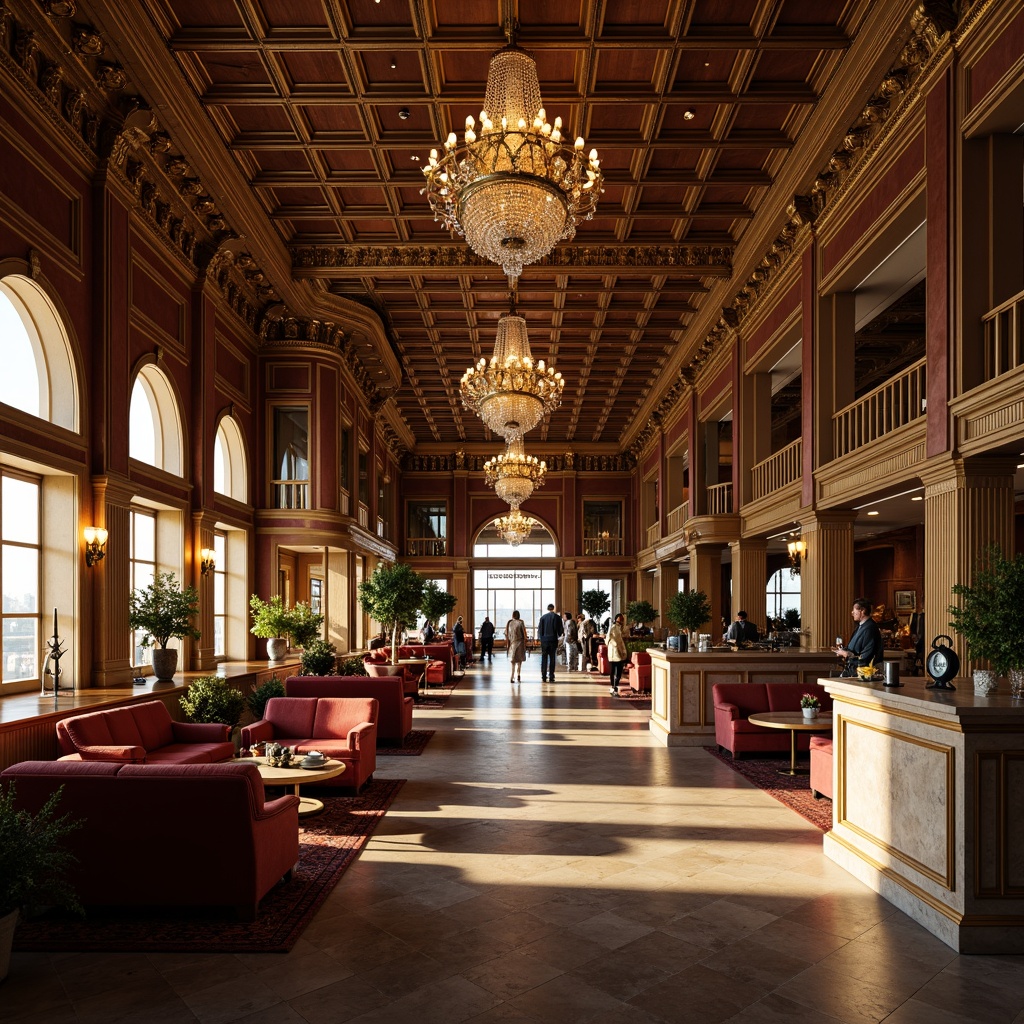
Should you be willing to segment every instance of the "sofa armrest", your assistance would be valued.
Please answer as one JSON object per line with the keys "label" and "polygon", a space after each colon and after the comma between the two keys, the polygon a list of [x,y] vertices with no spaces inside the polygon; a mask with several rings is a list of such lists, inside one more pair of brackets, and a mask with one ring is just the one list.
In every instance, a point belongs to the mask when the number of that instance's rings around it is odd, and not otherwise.
{"label": "sofa armrest", "polygon": [[265,802],[262,810],[255,815],[257,821],[267,820],[288,814],[292,807],[298,808],[300,801],[299,797],[290,793],[288,794]]}
{"label": "sofa armrest", "polygon": [[250,746],[254,743],[262,742],[273,740],[274,736],[274,731],[272,723],[264,719],[262,719],[242,728],[241,739],[242,746]]}
{"label": "sofa armrest", "polygon": [[738,705],[730,703],[716,703],[714,706],[714,712],[717,718],[720,711],[724,718],[727,714],[729,720],[734,720],[740,717]]}
{"label": "sofa armrest", "polygon": [[83,760],[90,761],[136,763],[145,763],[146,749],[140,745],[90,745],[78,747],[77,751]]}
{"label": "sofa armrest", "polygon": [[175,741],[187,743],[223,742],[229,739],[231,730],[225,723],[193,723],[172,721],[172,730]]}
{"label": "sofa armrest", "polygon": [[358,750],[368,745],[371,749],[375,748],[375,744],[374,735],[376,731],[375,724],[370,722],[364,722],[350,730],[347,737],[347,741],[351,750]]}

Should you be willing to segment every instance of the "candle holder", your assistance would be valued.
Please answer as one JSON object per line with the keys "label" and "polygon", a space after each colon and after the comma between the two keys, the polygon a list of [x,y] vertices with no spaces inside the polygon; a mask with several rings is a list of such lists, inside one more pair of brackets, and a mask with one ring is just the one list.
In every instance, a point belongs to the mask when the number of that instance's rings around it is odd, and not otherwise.
{"label": "candle holder", "polygon": [[43,671],[41,677],[41,694],[47,696],[53,696],[55,701],[61,695],[73,696],[75,692],[75,684],[73,676],[69,675],[69,681],[67,685],[62,685],[62,678],[65,674],[60,666],[60,659],[67,653],[57,632],[57,610],[54,609],[54,631],[52,637],[45,643]]}

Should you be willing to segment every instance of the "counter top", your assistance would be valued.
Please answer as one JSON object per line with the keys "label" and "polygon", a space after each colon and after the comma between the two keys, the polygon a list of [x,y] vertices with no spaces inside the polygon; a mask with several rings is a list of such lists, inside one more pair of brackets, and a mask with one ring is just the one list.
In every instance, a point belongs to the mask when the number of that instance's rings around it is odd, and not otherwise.
{"label": "counter top", "polygon": [[867,699],[880,704],[950,719],[970,719],[979,721],[996,718],[1007,724],[1024,722],[1024,700],[1016,700],[1011,697],[1006,683],[1001,684],[1003,690],[986,696],[974,693],[972,679],[959,677],[952,682],[956,690],[927,689],[927,679],[923,677],[907,678],[899,688],[885,687],[881,682],[861,682],[851,678],[820,678],[819,683],[835,698]]}

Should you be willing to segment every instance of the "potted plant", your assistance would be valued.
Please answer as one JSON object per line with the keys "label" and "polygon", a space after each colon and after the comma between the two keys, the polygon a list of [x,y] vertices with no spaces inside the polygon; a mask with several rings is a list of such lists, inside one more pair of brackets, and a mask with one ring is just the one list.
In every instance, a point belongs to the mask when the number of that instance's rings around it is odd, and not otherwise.
{"label": "potted plant", "polygon": [[310,642],[303,651],[301,658],[300,674],[306,676],[326,676],[335,674],[337,662],[337,652],[334,644],[319,638]]}
{"label": "potted plant", "polygon": [[191,622],[199,612],[198,592],[192,587],[181,589],[173,573],[156,572],[153,581],[149,586],[133,591],[129,599],[129,628],[142,634],[141,647],[155,646],[153,654],[154,677],[159,681],[171,681],[177,666],[178,650],[166,647],[171,638],[200,640],[201,633]]}
{"label": "potted plant", "polygon": [[435,580],[427,580],[424,586],[420,604],[420,611],[427,621],[436,627],[441,620],[447,618],[454,610],[458,602],[457,597],[441,589]]}
{"label": "potted plant", "polygon": [[342,660],[338,665],[337,671],[340,676],[368,676],[362,657],[353,657]]}
{"label": "potted plant", "polygon": [[267,702],[272,698],[285,696],[285,689],[283,683],[275,676],[256,687],[246,698],[246,704],[255,722],[263,719]]}
{"label": "potted plant", "polygon": [[303,602],[297,602],[294,607],[287,612],[287,633],[296,647],[305,649],[312,643],[319,639],[324,620],[324,614],[313,612],[311,606]]}
{"label": "potted plant", "polygon": [[360,605],[363,611],[382,626],[384,630],[392,634],[392,664],[397,663],[398,631],[404,626],[415,622],[420,608],[425,580],[408,564],[380,562],[371,576],[359,585],[358,594]]}
{"label": "potted plant", "polygon": [[247,703],[241,691],[230,685],[222,676],[202,676],[193,680],[179,702],[187,721],[198,723],[222,723],[228,726],[233,735],[239,725]]}
{"label": "potted plant", "polygon": [[645,627],[657,619],[660,614],[649,601],[643,600],[635,600],[629,603],[626,616],[628,621],[638,624]]}
{"label": "potted plant", "polygon": [[801,696],[800,704],[804,719],[813,719],[817,718],[820,710],[820,700],[818,696],[810,693],[806,693]]}
{"label": "potted plant", "polygon": [[580,607],[600,628],[601,618],[610,610],[611,604],[610,596],[605,592],[599,589],[594,589],[582,592],[580,599]]}
{"label": "potted plant", "polygon": [[1006,558],[997,545],[986,551],[982,561],[974,570],[972,584],[955,584],[951,591],[959,600],[958,604],[949,606],[950,625],[966,642],[971,660],[988,662],[995,675],[984,675],[985,669],[975,669],[975,691],[984,694],[996,689],[998,675],[1011,675],[1011,689],[1015,678],[1019,681],[1024,668],[1024,639],[1020,627],[1020,611],[1024,604],[1024,553],[1019,553],[1012,559]]}
{"label": "potted plant", "polygon": [[57,788],[35,814],[16,807],[15,782],[0,788],[0,982],[7,976],[15,926],[21,912],[30,913],[38,906],[60,906],[82,913],[82,908],[75,893],[64,879],[68,868],[76,858],[62,845],[65,837],[84,823],[80,820],[73,820],[67,815],[55,816],[63,788]]}
{"label": "potted plant", "polygon": [[256,637],[267,640],[268,657],[270,661],[280,661],[287,653],[287,638],[290,634],[291,622],[289,610],[284,607],[281,595],[274,595],[267,603],[254,594],[250,598],[250,611],[253,621],[250,632]]}
{"label": "potted plant", "polygon": [[[670,622],[678,629],[685,630],[692,640],[692,634],[710,620],[712,610],[709,599],[703,591],[697,590],[691,590],[684,592],[679,592],[672,596],[667,616]],[[691,641],[691,650],[693,646]]]}

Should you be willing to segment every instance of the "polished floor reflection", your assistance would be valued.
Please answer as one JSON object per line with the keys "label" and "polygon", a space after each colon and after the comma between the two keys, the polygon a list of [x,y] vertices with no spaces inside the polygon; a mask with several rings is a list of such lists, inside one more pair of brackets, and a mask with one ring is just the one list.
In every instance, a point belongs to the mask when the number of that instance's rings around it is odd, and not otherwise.
{"label": "polished floor reflection", "polygon": [[417,712],[417,726],[438,730],[423,756],[379,758],[377,774],[409,780],[369,846],[289,955],[15,955],[11,977],[0,989],[0,1021],[159,1023],[244,1021],[279,1024],[509,1022],[670,1022],[928,1024],[1024,1022],[1024,957],[961,957],[821,855],[821,832],[700,750],[661,748],[649,739],[646,712],[617,706],[598,676],[562,674],[553,686],[539,683],[539,659],[529,658],[521,686],[510,686],[504,657],[491,668],[473,667],[445,710]]}

